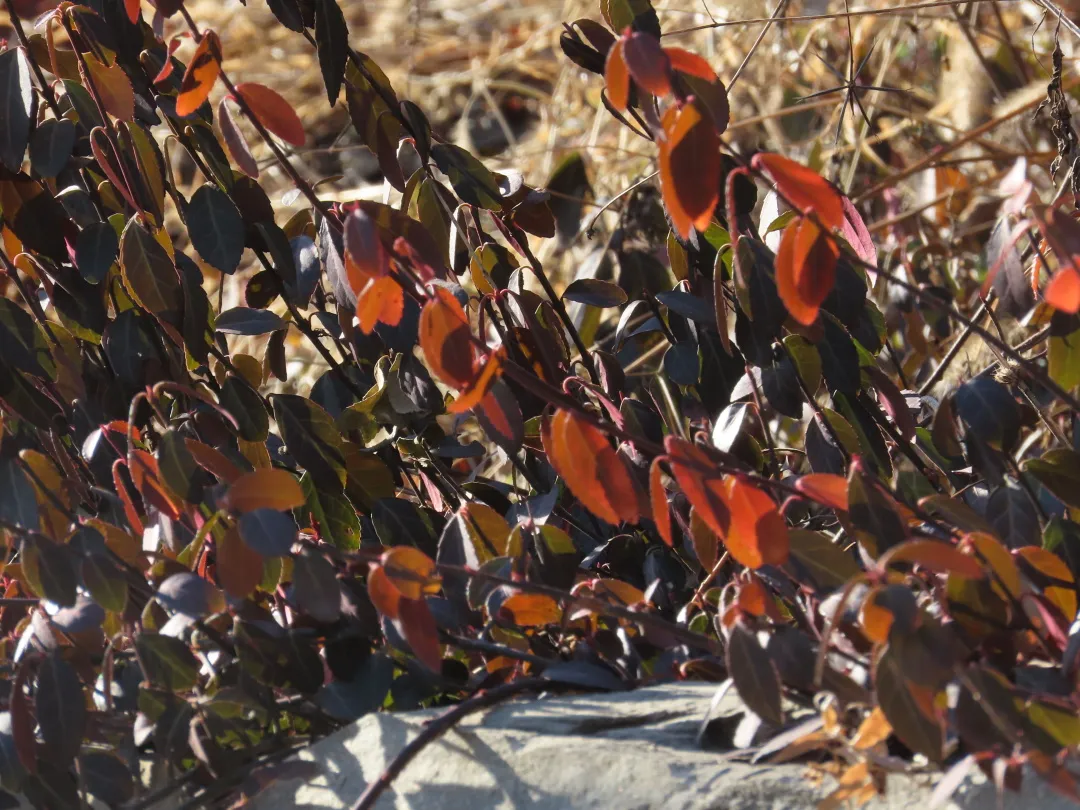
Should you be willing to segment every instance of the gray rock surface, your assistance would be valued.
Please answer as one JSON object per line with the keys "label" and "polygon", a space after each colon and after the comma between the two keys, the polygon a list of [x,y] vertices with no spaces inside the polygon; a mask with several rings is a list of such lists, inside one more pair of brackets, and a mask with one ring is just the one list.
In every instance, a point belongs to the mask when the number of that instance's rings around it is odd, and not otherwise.
{"label": "gray rock surface", "polygon": [[[577,810],[792,810],[814,807],[833,785],[813,783],[803,765],[754,765],[731,761],[720,752],[703,750],[694,743],[700,723],[716,691],[716,685],[682,683],[646,688],[632,692],[519,700],[474,715],[428,746],[401,773],[376,806],[382,810],[472,810],[500,809]],[[401,749],[438,710],[393,714],[372,714],[301,752],[297,757],[315,764],[317,777],[275,781],[247,806],[256,810],[349,808]],[[933,787],[929,779],[890,775],[885,796],[864,807],[893,810],[927,810]],[[1078,807],[1053,793],[1040,779],[1026,778],[1023,794],[1006,794],[1002,807],[1059,810]],[[979,810],[998,807],[994,789],[979,774],[961,787],[947,810]],[[712,716],[739,712],[738,698],[728,693]]]}

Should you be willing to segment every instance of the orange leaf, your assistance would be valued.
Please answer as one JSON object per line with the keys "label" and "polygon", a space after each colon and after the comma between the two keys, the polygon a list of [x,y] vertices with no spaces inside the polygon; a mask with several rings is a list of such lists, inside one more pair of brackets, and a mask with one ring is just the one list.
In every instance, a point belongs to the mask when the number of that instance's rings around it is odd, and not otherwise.
{"label": "orange leaf", "polygon": [[730,527],[723,537],[725,545],[733,558],[745,566],[755,569],[767,565],[782,565],[788,559],[789,545],[788,529],[773,500],[767,494],[734,476],[729,476],[726,481],[726,499],[731,515]]}
{"label": "orange leaf", "polygon": [[683,73],[700,78],[709,82],[717,81],[717,75],[706,60],[695,53],[679,48],[665,48],[664,50],[669,59],[672,68]]}
{"label": "orange leaf", "polygon": [[80,71],[86,83],[88,72],[90,81],[102,105],[109,114],[122,121],[130,122],[134,120],[135,103],[134,94],[131,83],[122,67],[117,62],[108,67],[102,63],[92,54],[88,53],[80,63]]}
{"label": "orange leaf", "polygon": [[1007,593],[1001,595],[1019,598],[1021,591],[1021,579],[1019,570],[1009,550],[992,535],[980,532],[966,534],[961,543],[964,551],[970,553],[990,566],[995,575],[995,589],[1003,588]]}
{"label": "orange leaf", "polygon": [[630,76],[623,52],[623,43],[620,39],[610,49],[607,56],[605,67],[605,82],[608,100],[614,108],[620,111],[625,111],[628,105],[630,88]]}
{"label": "orange leaf", "polygon": [[501,371],[505,353],[501,350],[490,353],[477,379],[462,391],[459,397],[446,408],[449,413],[463,413],[477,407],[486,396],[497,379]]}
{"label": "orange leaf", "polygon": [[636,522],[640,516],[640,494],[624,459],[619,456],[601,431],[574,413],[560,409],[551,420],[545,446],[552,465],[583,505],[601,519],[613,525],[623,522]]}
{"label": "orange leaf", "polygon": [[150,504],[173,520],[178,520],[182,512],[160,480],[160,473],[156,459],[145,450],[135,450],[133,454],[134,467],[130,470],[133,481],[145,503]]}
{"label": "orange leaf", "polygon": [[220,543],[216,545],[215,562],[217,579],[221,587],[232,596],[242,598],[251,594],[262,580],[264,564],[262,556],[245,543],[240,536],[238,526],[234,523],[225,533]]}
{"label": "orange leaf", "polygon": [[206,101],[221,71],[221,42],[214,31],[205,31],[185,72],[176,102],[176,115],[182,117],[192,114]]}
{"label": "orange leaf", "polygon": [[755,169],[768,171],[782,196],[803,213],[813,210],[827,228],[842,228],[844,221],[844,208],[840,192],[813,170],[794,161],[776,154],[762,152],[754,156],[752,164]]}
{"label": "orange leaf", "polygon": [[665,440],[669,466],[690,503],[714,533],[721,537],[727,533],[731,519],[726,497],[726,489],[714,462],[702,451],[688,442],[670,435]]}
{"label": "orange leaf", "polygon": [[243,83],[236,85],[236,91],[263,126],[272,133],[295,146],[304,146],[306,138],[302,122],[289,103],[281,96],[269,88],[257,83]]}
{"label": "orange leaf", "polygon": [[437,593],[440,588],[440,580],[436,572],[435,562],[417,548],[409,546],[397,546],[384,553],[381,558],[382,569],[387,577],[404,598],[419,599],[426,593],[430,594]]}
{"label": "orange leaf", "polygon": [[889,633],[894,620],[894,614],[884,605],[877,602],[877,597],[882,591],[882,587],[874,587],[866,597],[862,605],[860,618],[864,633],[872,641],[876,643],[883,643],[888,640]]}
{"label": "orange leaf", "polygon": [[1044,290],[1044,297],[1048,304],[1057,310],[1070,314],[1076,314],[1080,309],[1080,272],[1072,265],[1060,268]]}
{"label": "orange leaf", "polygon": [[669,108],[662,121],[666,138],[659,143],[659,159],[661,191],[674,227],[683,238],[689,238],[692,227],[704,232],[711,222],[719,194],[721,164],[719,138],[710,115],[703,115],[697,104],[687,103],[681,109]]}
{"label": "orange leaf", "polygon": [[441,668],[442,656],[436,623],[426,602],[422,599],[403,599],[399,604],[397,621],[400,627],[402,635],[412,650],[417,659],[432,671],[439,672]]}
{"label": "orange leaf", "polygon": [[739,587],[737,596],[739,608],[747,613],[757,616],[764,616],[768,612],[771,599],[765,587],[756,575],[749,575],[752,577]]}
{"label": "orange leaf", "polygon": [[1043,596],[1060,611],[1066,622],[1070,621],[1077,615],[1077,596],[1074,578],[1069,568],[1062,559],[1052,552],[1042,548],[1031,546],[1014,550],[1014,555],[1034,570],[1029,577],[1037,582],[1039,578],[1045,578],[1046,582],[1041,589]]}
{"label": "orange leaf", "polygon": [[510,622],[521,627],[536,627],[562,622],[563,610],[559,603],[550,596],[539,594],[518,592],[513,594],[502,603],[499,610]]}
{"label": "orange leaf", "polygon": [[638,86],[654,96],[661,97],[668,95],[671,91],[670,78],[671,64],[667,55],[656,37],[639,31],[634,31],[623,37],[623,57],[630,75]]}
{"label": "orange leaf", "polygon": [[646,602],[645,593],[638,588],[628,583],[614,579],[604,578],[592,580],[589,584],[589,588],[595,597],[606,601],[610,603],[622,605],[628,607]]}
{"label": "orange leaf", "polygon": [[689,532],[694,551],[699,562],[706,572],[711,571],[719,558],[719,548],[720,542],[719,537],[704,520],[697,509],[692,509],[690,515]]}
{"label": "orange leaf", "polygon": [[662,472],[659,457],[651,463],[649,482],[652,512],[652,516],[657,528],[658,532],[663,540],[669,547],[673,547],[673,542],[670,511],[666,494],[662,482]]}
{"label": "orange leaf", "polygon": [[985,573],[978,561],[948,543],[936,540],[916,539],[903,542],[893,547],[883,555],[878,564],[882,569],[893,563],[902,562],[914,563],[937,573],[946,574],[955,573],[965,577],[975,579],[982,578]]}
{"label": "orange leaf", "polygon": [[140,6],[140,0],[124,0],[125,4],[125,10],[131,23],[136,24],[139,18]]}
{"label": "orange leaf", "polygon": [[794,487],[809,498],[839,511],[848,511],[848,483],[846,479],[838,475],[823,473],[812,473],[799,477]]}
{"label": "orange leaf", "polygon": [[357,316],[361,331],[366,335],[371,334],[379,322],[393,327],[398,325],[404,312],[405,301],[403,289],[392,276],[383,276],[370,280],[357,297]]}
{"label": "orange leaf", "polygon": [[367,581],[367,591],[372,604],[380,615],[393,620],[398,617],[402,594],[393,583],[381,565],[374,564],[370,565]]}
{"label": "orange leaf", "polygon": [[476,358],[468,320],[461,305],[449,290],[439,287],[434,290],[434,295],[424,306],[421,312],[419,324],[419,342],[429,369],[445,383],[460,389],[468,386],[476,378]]}
{"label": "orange leaf", "polygon": [[836,264],[839,256],[839,248],[836,242],[823,233],[814,221],[805,217],[798,217],[787,225],[782,235],[775,261],[777,292],[793,318],[805,326],[812,325],[817,318],[820,305],[827,297],[834,285]]}
{"label": "orange leaf", "polygon": [[243,513],[262,508],[266,508],[284,511],[299,507],[305,503],[305,498],[299,483],[293,475],[285,470],[277,468],[264,468],[243,475],[231,485],[224,498],[225,505],[231,511]]}

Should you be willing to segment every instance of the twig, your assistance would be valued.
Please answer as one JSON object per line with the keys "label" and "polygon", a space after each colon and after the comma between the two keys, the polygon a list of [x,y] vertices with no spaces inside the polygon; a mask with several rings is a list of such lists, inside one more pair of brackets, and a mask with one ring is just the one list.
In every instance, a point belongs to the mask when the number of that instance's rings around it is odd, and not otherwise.
{"label": "twig", "polygon": [[750,49],[728,83],[728,94],[735,84],[744,70],[752,59],[772,25],[778,18],[782,16],[788,4],[788,0],[779,0],[772,14],[758,35]]}

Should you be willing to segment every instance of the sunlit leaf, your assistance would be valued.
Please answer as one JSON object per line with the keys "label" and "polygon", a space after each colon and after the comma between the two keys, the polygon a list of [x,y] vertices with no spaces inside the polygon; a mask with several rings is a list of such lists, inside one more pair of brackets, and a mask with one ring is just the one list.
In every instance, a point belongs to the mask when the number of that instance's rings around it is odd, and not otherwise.
{"label": "sunlit leaf", "polygon": [[244,475],[233,482],[225,496],[224,503],[232,511],[243,513],[259,509],[289,510],[302,505],[305,500],[299,483],[293,475],[282,469],[271,468],[257,470]]}
{"label": "sunlit leaf", "polygon": [[222,50],[220,41],[216,33],[207,29],[203,34],[182,79],[176,103],[176,115],[182,117],[190,115],[205,103],[221,71]]}
{"label": "sunlit leaf", "polygon": [[844,206],[840,192],[814,171],[790,159],[774,153],[760,152],[754,156],[752,163],[755,169],[767,172],[776,184],[779,191],[793,206],[805,214],[812,210],[827,228],[842,228],[844,223]]}
{"label": "sunlit leaf", "polygon": [[247,82],[235,85],[236,92],[263,126],[272,133],[294,146],[303,147],[306,141],[306,136],[302,122],[290,104],[278,93],[258,83]]}

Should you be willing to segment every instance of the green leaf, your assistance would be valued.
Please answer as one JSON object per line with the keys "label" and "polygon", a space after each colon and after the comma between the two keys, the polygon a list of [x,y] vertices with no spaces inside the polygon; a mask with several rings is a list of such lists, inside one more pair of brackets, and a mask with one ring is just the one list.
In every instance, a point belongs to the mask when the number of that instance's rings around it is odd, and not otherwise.
{"label": "green leaf", "polygon": [[347,498],[341,492],[331,489],[318,487],[309,471],[299,480],[306,499],[305,503],[297,512],[298,522],[303,526],[309,525],[308,517],[317,525],[322,539],[340,549],[349,550],[358,548],[360,544],[361,527],[355,509]]}
{"label": "green leaf", "polygon": [[185,213],[189,236],[193,245],[204,261],[223,273],[232,274],[237,269],[244,250],[245,225],[240,213],[228,196],[215,185],[207,184],[199,188],[192,197]]}
{"label": "green leaf", "polygon": [[160,688],[174,692],[186,691],[194,686],[197,681],[199,669],[199,662],[185,643],[179,639],[145,631],[136,635],[135,648],[146,679]]}
{"label": "green leaf", "polygon": [[0,163],[13,172],[19,172],[29,140],[34,99],[29,63],[22,49],[9,46],[0,56]]}
{"label": "green leaf", "polygon": [[274,395],[272,402],[275,419],[289,453],[309,473],[313,483],[318,487],[337,492],[342,492],[346,478],[346,469],[343,452],[342,438],[332,418],[324,409],[312,401],[296,395]]}
{"label": "green leaf", "polygon": [[177,428],[171,428],[163,433],[157,447],[156,458],[162,480],[172,491],[189,503],[197,503],[202,499],[203,487],[200,480],[204,476],[187,447],[184,437]]}
{"label": "green leaf", "polygon": [[127,603],[128,589],[127,581],[123,573],[113,560],[105,554],[93,554],[83,559],[81,566],[81,572],[83,583],[94,601],[104,609],[116,613],[122,613]]}
{"label": "green leaf", "polygon": [[125,227],[120,239],[120,261],[125,284],[138,304],[144,309],[176,328],[181,327],[183,294],[177,270],[165,249],[133,216]]}

